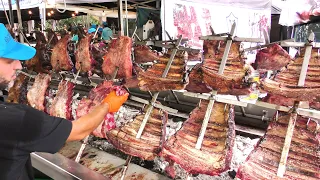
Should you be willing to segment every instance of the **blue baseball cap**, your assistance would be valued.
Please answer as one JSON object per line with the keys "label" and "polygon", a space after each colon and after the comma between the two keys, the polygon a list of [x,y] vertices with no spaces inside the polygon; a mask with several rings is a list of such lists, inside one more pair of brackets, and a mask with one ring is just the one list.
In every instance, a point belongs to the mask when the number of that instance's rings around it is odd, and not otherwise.
{"label": "blue baseball cap", "polygon": [[91,27],[91,28],[95,28],[96,30],[97,26],[96,24],[92,24]]}
{"label": "blue baseball cap", "polygon": [[106,26],[109,24],[107,22],[103,22],[103,25]]}
{"label": "blue baseball cap", "polygon": [[14,40],[11,35],[8,31],[4,24],[0,23],[0,57],[14,60],[28,60],[35,56],[36,52],[36,49],[30,46],[25,45]]}
{"label": "blue baseball cap", "polygon": [[94,28],[90,28],[88,31],[89,34],[95,32],[97,30]]}

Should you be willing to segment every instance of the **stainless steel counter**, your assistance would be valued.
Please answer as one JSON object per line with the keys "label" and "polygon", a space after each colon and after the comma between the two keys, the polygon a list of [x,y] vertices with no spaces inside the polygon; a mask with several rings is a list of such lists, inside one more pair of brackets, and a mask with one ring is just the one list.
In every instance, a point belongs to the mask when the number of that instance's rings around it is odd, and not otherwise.
{"label": "stainless steel counter", "polygon": [[86,180],[90,179],[95,180],[102,180],[111,179],[102,175],[91,170],[86,167],[71,160],[65,157],[58,153],[54,154],[44,153],[40,153],[36,152],[38,153],[32,153],[31,156],[32,163],[33,167],[37,169],[48,176],[54,179],[61,180]]}

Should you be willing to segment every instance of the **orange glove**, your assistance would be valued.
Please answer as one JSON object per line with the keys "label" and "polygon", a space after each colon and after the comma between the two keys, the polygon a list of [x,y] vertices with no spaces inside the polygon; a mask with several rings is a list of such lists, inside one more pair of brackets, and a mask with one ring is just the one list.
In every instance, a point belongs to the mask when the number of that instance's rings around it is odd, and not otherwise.
{"label": "orange glove", "polygon": [[117,112],[125,101],[128,99],[129,94],[127,92],[126,94],[121,96],[117,96],[115,91],[112,91],[112,92],[108,94],[106,98],[101,102],[106,103],[109,105],[109,112]]}

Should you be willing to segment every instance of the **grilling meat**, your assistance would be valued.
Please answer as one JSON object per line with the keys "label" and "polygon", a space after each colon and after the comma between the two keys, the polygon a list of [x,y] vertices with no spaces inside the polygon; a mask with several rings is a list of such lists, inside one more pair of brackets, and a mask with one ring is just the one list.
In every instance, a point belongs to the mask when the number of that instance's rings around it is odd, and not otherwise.
{"label": "grilling meat", "polygon": [[46,57],[47,51],[46,46],[47,42],[42,32],[36,31],[36,43],[35,50],[36,48],[36,53],[34,57],[28,61],[25,62],[26,65],[28,70],[34,71],[38,73],[44,72],[44,66],[47,62],[48,61]]}
{"label": "grilling meat", "polygon": [[90,75],[93,68],[94,62],[95,62],[92,56],[92,54],[90,50],[90,45],[92,37],[91,35],[87,35],[87,36],[81,39],[78,44],[77,50],[75,54],[76,62],[76,68],[77,70],[81,70],[81,72],[89,72]]}
{"label": "grilling meat", "polygon": [[122,36],[117,39],[113,40],[112,41],[109,45],[107,53],[103,56],[104,61],[102,67],[102,69],[105,75],[112,76],[117,67],[119,67],[118,72],[116,77],[119,78],[130,78],[132,75],[132,68],[131,53],[132,39],[126,36]]}
{"label": "grilling meat", "polygon": [[318,120],[314,121],[304,117],[298,116],[297,119],[291,144],[286,166],[286,170],[283,178],[277,177],[277,171],[286,134],[288,122],[291,114],[284,114],[284,113],[279,116],[278,120],[271,123],[266,133],[257,146],[251,153],[247,159],[239,168],[237,173],[237,177],[244,180],[255,179],[286,179],[305,180],[320,179],[320,169],[319,165],[320,161],[319,149],[320,145],[319,127]]}
{"label": "grilling meat", "polygon": [[232,105],[214,102],[213,108],[203,141],[202,146],[200,150],[196,149],[195,147],[207,108],[208,104],[208,101],[201,101],[200,107],[198,107],[192,111],[189,119],[185,121],[181,129],[173,136],[168,139],[159,155],[163,157],[168,161],[173,161],[178,164],[190,174],[198,174],[217,175],[229,169],[232,157],[235,134],[234,109]]}
{"label": "grilling meat", "polygon": [[262,89],[274,95],[279,95],[291,98],[302,101],[306,100],[310,100],[318,96],[320,89],[320,59],[318,55],[318,49],[312,49],[311,59],[310,59],[304,86],[302,87],[297,86],[298,84],[301,69],[304,57],[304,53],[302,53],[300,57],[290,63],[286,68],[276,75],[273,80],[269,79],[265,79],[262,83]]}
{"label": "grilling meat", "polygon": [[68,48],[68,43],[70,39],[70,35],[65,35],[64,37],[60,39],[56,45],[54,47],[52,51],[51,60],[52,69],[57,72],[58,72],[61,70],[69,71],[72,69],[73,65],[72,61],[68,53],[67,46]]}
{"label": "grilling meat", "polygon": [[27,104],[27,100],[26,97],[27,93],[28,77],[21,73],[17,76],[17,77],[15,81],[13,86],[9,89],[8,97],[6,101],[9,102],[19,104]]}
{"label": "grilling meat", "polygon": [[168,60],[169,62],[169,57],[167,56],[163,56],[165,57],[160,57],[160,58],[157,63],[152,66],[152,67],[147,69],[146,71],[142,71],[138,73],[139,86],[140,90],[145,91],[155,91],[176,90],[181,90],[185,88],[185,87],[188,83],[186,77],[186,63],[183,59],[179,58],[175,58],[170,68],[166,77],[167,78],[162,78],[162,75],[166,67]]}
{"label": "grilling meat", "polygon": [[51,80],[51,76],[47,74],[45,74],[39,73],[35,78],[35,80],[32,87],[29,90],[27,94],[27,97],[29,105],[36,109],[41,110],[39,111],[44,111],[45,109],[44,102],[45,104],[45,95],[49,86],[49,84]]}
{"label": "grilling meat", "polygon": [[203,79],[195,79],[197,80],[190,79],[190,81],[203,81],[207,86],[221,94],[241,95],[245,95],[250,94],[250,84],[245,82],[245,76],[250,73],[251,73],[252,67],[248,65],[245,65],[240,53],[240,43],[236,42],[232,43],[224,71],[222,75],[219,75],[218,72],[223,55],[226,44],[226,42],[222,41],[214,41],[210,40],[208,41],[204,41],[204,57],[205,57],[203,65],[201,67],[201,71],[196,71],[199,73],[198,77],[203,77]]}
{"label": "grilling meat", "polygon": [[185,89],[190,92],[201,93],[207,93],[211,92],[211,88],[206,85],[203,80],[203,73],[201,67],[202,64],[197,64],[191,71],[189,75],[189,83],[186,87]]}
{"label": "grilling meat", "polygon": [[164,141],[166,124],[168,117],[167,113],[156,108],[154,108],[150,116],[140,139],[137,139],[136,136],[145,115],[139,115],[135,117],[133,121],[123,126],[112,130],[107,132],[108,141],[112,144],[118,149],[127,154],[138,157],[144,160],[153,160],[157,155],[161,149]]}
{"label": "grilling meat", "polygon": [[[76,113],[77,119],[87,114],[91,111],[98,105],[99,105],[104,98],[113,90],[115,90],[117,95],[123,95],[127,93],[128,92],[119,86],[114,86],[112,85],[112,81],[105,81],[98,86],[90,91],[89,94],[88,98],[83,98],[80,102],[77,108]],[[105,116],[104,120],[92,133],[94,136],[102,138],[106,138],[106,132],[116,127],[114,116],[114,113],[109,113]]]}
{"label": "grilling meat", "polygon": [[136,63],[141,63],[152,62],[159,59],[159,58],[158,54],[151,50],[148,46],[144,45],[136,45],[138,46],[134,47],[134,59]]}
{"label": "grilling meat", "polygon": [[75,86],[74,84],[68,81],[64,81],[64,80],[59,83],[59,84],[57,93],[54,99],[50,108],[50,112],[49,112],[51,116],[54,116],[67,119],[70,120],[72,119],[72,112],[71,105],[72,103],[73,89]]}
{"label": "grilling meat", "polygon": [[255,62],[253,65],[253,67],[257,70],[262,71],[275,70],[279,70],[284,67],[292,60],[290,56],[287,52],[287,51],[283,49],[280,45],[276,44],[274,44],[264,49],[258,51]]}

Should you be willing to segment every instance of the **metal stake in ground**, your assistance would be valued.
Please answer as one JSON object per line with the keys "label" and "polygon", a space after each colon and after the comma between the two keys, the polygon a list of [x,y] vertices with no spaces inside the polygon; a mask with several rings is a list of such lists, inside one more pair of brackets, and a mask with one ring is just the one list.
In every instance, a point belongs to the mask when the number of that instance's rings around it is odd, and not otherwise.
{"label": "metal stake in ground", "polygon": [[[85,148],[88,143],[89,135],[84,138],[86,139],[84,139],[82,144],[76,157],[75,162],[79,162]],[[120,67],[116,67],[116,68],[113,74],[112,80],[114,80],[118,72],[119,68]]]}
{"label": "metal stake in ground", "polygon": [[[277,175],[279,177],[283,177],[286,169],[286,165],[289,152],[292,138],[295,124],[296,122],[297,117],[297,113],[296,111],[299,105],[299,101],[296,101],[294,107],[293,106],[293,111],[290,116],[290,119],[289,119],[287,131],[283,148],[278,168]],[[314,33],[311,33],[308,38],[308,42],[306,44],[306,48],[305,52],[304,59],[302,66],[298,83],[298,86],[304,86],[308,67],[312,51],[312,43],[314,40]]]}
{"label": "metal stake in ground", "polygon": [[121,180],[124,180],[126,173],[128,169],[130,163],[132,159],[132,157],[130,154],[127,158],[122,170],[121,176]]}
{"label": "metal stake in ground", "polygon": [[[153,105],[156,101],[159,94],[159,92],[158,92],[154,94],[152,99],[151,102],[150,106],[149,106],[142,122],[138,132],[136,136],[137,139],[141,138],[142,133],[145,127],[149,117],[153,109]],[[162,75],[162,78],[165,78],[167,75],[178,49],[178,47],[180,44],[182,39],[182,35],[181,34],[177,41],[175,45],[176,47],[172,52],[170,59],[167,64],[165,69]]]}
{"label": "metal stake in ground", "polygon": [[[213,97],[212,97],[209,102],[204,119],[202,125],[196,145],[195,149],[201,149],[202,144],[207,126],[210,119],[210,117],[214,103],[214,101]],[[219,69],[218,74],[222,75],[226,65],[227,59],[231,46],[235,31],[236,27],[236,23],[234,22],[232,25],[230,33],[227,41],[226,46],[221,63]],[[210,96],[214,96],[218,93],[216,91],[212,91]]]}

